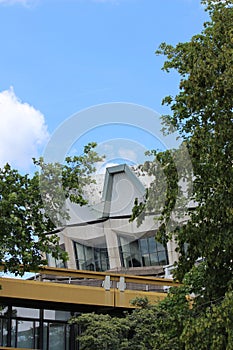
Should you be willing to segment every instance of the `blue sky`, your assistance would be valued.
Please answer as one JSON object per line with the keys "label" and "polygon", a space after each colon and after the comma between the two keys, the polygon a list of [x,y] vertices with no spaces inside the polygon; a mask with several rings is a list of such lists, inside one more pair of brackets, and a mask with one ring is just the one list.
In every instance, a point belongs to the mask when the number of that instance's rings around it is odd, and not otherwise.
{"label": "blue sky", "polygon": [[[54,132],[68,117],[79,111],[94,105],[112,102],[126,102],[138,104],[151,108],[161,114],[168,111],[160,105],[162,98],[169,94],[174,95],[178,90],[179,77],[174,73],[167,74],[161,71],[163,57],[158,57],[154,53],[162,41],[172,44],[187,41],[195,34],[199,33],[207,16],[199,0],[31,0],[0,0],[0,122],[0,166],[7,161],[14,166],[27,170],[32,156],[39,156]],[[91,134],[99,142],[116,138],[126,138],[125,132],[112,128],[104,132]]]}

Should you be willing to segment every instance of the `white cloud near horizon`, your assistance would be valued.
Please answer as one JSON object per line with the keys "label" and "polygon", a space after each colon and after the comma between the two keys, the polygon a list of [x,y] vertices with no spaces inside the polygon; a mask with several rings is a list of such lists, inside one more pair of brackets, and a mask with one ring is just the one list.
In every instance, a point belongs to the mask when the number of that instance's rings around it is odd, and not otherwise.
{"label": "white cloud near horizon", "polygon": [[11,89],[0,92],[0,167],[1,167],[8,162],[12,166],[20,170],[29,171],[33,157],[38,157],[40,150],[46,143],[48,141],[49,135],[43,114],[27,103],[21,101],[15,94],[13,88],[9,88]]}

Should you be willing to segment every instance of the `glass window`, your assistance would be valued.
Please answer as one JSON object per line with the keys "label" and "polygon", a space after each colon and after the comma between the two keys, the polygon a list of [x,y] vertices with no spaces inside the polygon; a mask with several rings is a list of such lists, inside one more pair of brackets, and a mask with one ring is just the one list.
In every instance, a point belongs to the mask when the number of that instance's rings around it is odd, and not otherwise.
{"label": "glass window", "polygon": [[120,245],[120,254],[123,266],[127,268],[131,267],[150,266],[164,265],[168,264],[167,251],[166,247],[161,244],[155,240],[154,236],[144,238],[130,242],[126,237],[121,237],[120,235],[119,239]]}
{"label": "glass window", "polygon": [[0,339],[0,345],[2,346],[6,346],[7,344],[7,320],[5,319],[0,319],[0,332],[1,330]]}
{"label": "glass window", "polygon": [[54,323],[50,322],[52,323],[44,323],[44,327],[43,331],[44,335],[43,340],[43,349],[46,350],[63,350],[68,349],[69,341],[69,326],[65,324],[59,323]]}
{"label": "glass window", "polygon": [[164,247],[161,243],[157,242],[157,251],[164,251]]}
{"label": "glass window", "polygon": [[35,331],[34,326],[34,322],[32,321],[17,321],[17,347],[20,348],[34,348],[34,335]]}
{"label": "glass window", "polygon": [[71,313],[67,311],[55,310],[49,310],[45,309],[44,312],[44,319],[47,320],[55,320],[66,321],[70,319],[71,317]]}
{"label": "glass window", "polygon": [[132,262],[132,267],[138,267],[142,266],[141,256],[139,248],[138,243],[137,241],[132,241],[134,242],[131,242],[130,246],[130,250]]}
{"label": "glass window", "polygon": [[151,266],[154,266],[159,265],[159,261],[160,263],[158,256],[158,254],[156,253],[152,253],[151,252],[150,257]]}
{"label": "glass window", "polygon": [[[46,258],[48,262],[48,266],[59,268],[65,268],[67,267],[65,262],[60,259],[56,259],[51,255],[53,254],[46,254]],[[63,244],[61,244],[60,247],[64,252],[65,250],[65,245]]]}
{"label": "glass window", "polygon": [[[154,253],[158,248],[158,244],[160,244],[156,241],[154,236],[150,237],[146,239],[148,243],[148,250],[150,253]],[[164,250],[164,247],[163,248]]]}
{"label": "glass window", "polygon": [[12,311],[14,317],[20,317],[35,318],[39,319],[39,309],[26,308],[20,307],[14,307]]}
{"label": "glass window", "polygon": [[143,266],[150,266],[151,264],[150,258],[149,254],[146,254],[142,255],[142,258]]}
{"label": "glass window", "polygon": [[101,250],[100,253],[100,267],[101,269],[99,270],[103,271],[107,271],[105,270],[109,269],[108,256],[107,250]]}
{"label": "glass window", "polygon": [[159,253],[158,251],[158,256],[160,263],[161,264],[166,265],[164,264],[168,264],[166,251],[160,251]]}
{"label": "glass window", "polygon": [[[41,310],[44,312],[39,312],[38,318],[34,318],[36,314],[33,314],[34,309],[18,307],[13,307],[9,306],[6,310],[4,314],[0,316],[0,347],[10,346],[14,348],[36,349],[43,348],[43,350],[69,350],[69,344],[75,344],[75,332],[70,332],[70,326],[67,321],[71,318],[71,312],[60,310]],[[38,308],[34,310],[38,313]]]}
{"label": "glass window", "polygon": [[95,250],[94,252],[93,247],[86,246],[84,247],[85,253],[85,258],[88,271],[89,270],[94,270],[93,252],[95,255]]}
{"label": "glass window", "polygon": [[55,259],[51,254],[46,254],[46,258],[48,263],[48,266],[52,267],[61,268],[66,268],[66,265],[64,261],[63,263],[63,261],[59,259]]}
{"label": "glass window", "polygon": [[76,251],[77,251],[77,255],[80,261],[85,261],[84,248],[85,247],[81,244],[77,243],[75,243]]}
{"label": "glass window", "polygon": [[86,246],[81,244],[77,242],[74,242],[74,246],[76,259],[76,264],[78,269],[82,270],[101,271],[105,271],[109,269],[109,260],[108,255],[107,248]]}
{"label": "glass window", "polygon": [[140,239],[139,241],[141,253],[144,254],[146,254],[148,251],[148,243],[147,239]]}
{"label": "glass window", "polygon": [[49,350],[59,350],[64,349],[66,348],[67,336],[67,329],[66,325],[62,324],[51,323],[50,325],[49,323]]}
{"label": "glass window", "polygon": [[127,268],[134,267],[138,267],[142,266],[142,261],[139,248],[138,245],[138,241],[128,242],[126,238],[124,237],[120,237],[120,254],[122,262],[122,265]]}
{"label": "glass window", "polygon": [[12,347],[16,347],[17,345],[17,322],[16,320],[12,320],[11,336],[11,345]]}

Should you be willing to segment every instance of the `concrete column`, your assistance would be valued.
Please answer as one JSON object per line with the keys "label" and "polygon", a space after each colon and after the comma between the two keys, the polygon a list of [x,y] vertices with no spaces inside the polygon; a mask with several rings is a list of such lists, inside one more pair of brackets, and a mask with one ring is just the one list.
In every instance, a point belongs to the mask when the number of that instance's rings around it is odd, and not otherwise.
{"label": "concrete column", "polygon": [[68,254],[69,258],[69,260],[67,262],[67,267],[71,269],[77,269],[75,257],[74,247],[73,242],[70,238],[66,236],[65,231],[63,234],[63,238],[65,246],[65,249]]}
{"label": "concrete column", "polygon": [[104,224],[104,230],[109,259],[110,269],[120,268],[121,267],[121,263],[119,249],[118,245],[119,245],[117,236],[116,232],[115,232],[111,229],[111,225],[109,220],[107,220]]}
{"label": "concrete column", "polygon": [[167,243],[167,247],[168,255],[169,265],[173,265],[175,261],[178,261],[179,255],[175,250],[177,247],[177,245],[174,239],[174,238]]}

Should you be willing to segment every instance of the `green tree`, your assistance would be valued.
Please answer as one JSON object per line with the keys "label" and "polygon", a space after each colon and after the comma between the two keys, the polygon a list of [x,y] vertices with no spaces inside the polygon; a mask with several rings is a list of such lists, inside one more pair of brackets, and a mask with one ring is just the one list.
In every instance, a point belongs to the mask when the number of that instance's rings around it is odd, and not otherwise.
{"label": "green tree", "polygon": [[46,264],[45,253],[50,253],[56,258],[67,259],[67,255],[59,247],[59,237],[55,234],[47,234],[62,224],[64,219],[68,217],[69,213],[64,208],[64,200],[69,198],[73,201],[82,205],[86,204],[83,194],[83,188],[94,180],[90,176],[95,170],[94,164],[101,159],[95,151],[96,143],[91,143],[84,147],[83,155],[66,158],[65,164],[45,164],[43,159],[34,160],[35,164],[41,168],[41,175],[38,171],[31,177],[27,175],[21,175],[17,170],[13,169],[7,163],[0,171],[0,261],[4,263],[4,270],[17,274],[21,274],[32,269],[37,269],[38,266]]}
{"label": "green tree", "polygon": [[76,318],[71,319],[71,323],[78,324],[81,328],[81,334],[78,338],[80,345],[80,350],[87,350],[92,349],[101,350],[124,349],[128,349],[127,344],[128,344],[127,335],[130,329],[130,325],[128,323],[126,318],[116,317],[112,317],[107,314],[102,314],[89,313],[80,315]]}
{"label": "green tree", "polygon": [[229,350],[233,349],[233,330],[232,326],[233,312],[233,296],[232,292],[228,292],[224,298],[221,298],[210,304],[203,310],[196,308],[193,312],[193,316],[186,320],[181,337],[181,341],[185,344],[185,349],[194,350]]}
{"label": "green tree", "polygon": [[[167,95],[162,102],[171,108],[172,114],[163,117],[167,133],[174,127],[178,130],[184,140],[183,144],[188,150],[192,166],[186,166],[187,162],[178,169],[175,157],[179,155],[182,150],[171,150],[164,153],[154,152],[156,161],[144,164],[143,170],[149,170],[152,174],[156,163],[160,165],[166,176],[167,182],[166,198],[165,203],[160,212],[161,224],[157,238],[165,242],[174,235],[179,246],[180,257],[177,268],[176,275],[181,281],[186,272],[190,270],[200,256],[205,259],[204,275],[201,295],[210,300],[224,295],[232,278],[233,264],[232,256],[233,244],[233,186],[232,182],[233,174],[232,158],[233,150],[233,106],[232,102],[233,80],[233,0],[202,0],[210,17],[209,21],[204,24],[204,28],[201,34],[193,36],[189,42],[178,44],[174,47],[165,43],[161,44],[157,54],[164,54],[167,58],[162,69],[168,72],[172,69],[176,70],[181,76],[179,93],[174,97]],[[192,199],[198,204],[195,209],[188,213],[190,217],[189,221],[181,227],[171,224],[170,216],[175,207],[176,201],[184,197],[178,195],[180,188],[179,177],[186,179],[192,175],[193,179],[193,194]],[[152,208],[157,206],[153,183],[148,191],[147,202],[137,205],[134,211],[137,215]],[[188,250],[183,250],[186,242]]]}
{"label": "green tree", "polygon": [[81,327],[81,333],[78,337],[81,350],[93,349],[141,350],[152,350],[156,349],[167,350],[180,350],[184,349],[184,343],[181,339],[181,335],[184,327],[184,323],[187,318],[191,316],[192,311],[189,306],[189,302],[186,298],[186,290],[183,286],[179,291],[175,288],[164,301],[155,305],[150,305],[147,300],[137,299],[135,303],[136,308],[130,313],[126,313],[120,317],[107,315],[89,314],[83,314],[78,317],[70,321],[77,324]]}

